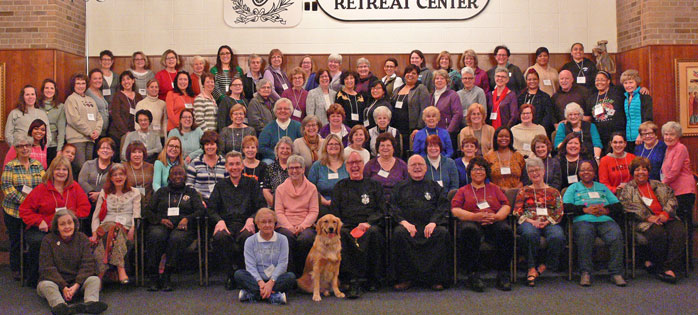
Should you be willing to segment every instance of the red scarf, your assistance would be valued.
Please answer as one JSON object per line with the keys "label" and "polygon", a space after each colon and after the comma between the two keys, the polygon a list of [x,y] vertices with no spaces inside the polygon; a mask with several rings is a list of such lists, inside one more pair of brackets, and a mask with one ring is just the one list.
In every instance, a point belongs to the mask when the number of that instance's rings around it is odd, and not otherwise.
{"label": "red scarf", "polygon": [[494,129],[497,129],[502,126],[502,120],[500,112],[500,104],[505,98],[508,95],[509,91],[508,87],[505,86],[502,92],[498,97],[497,93],[497,89],[495,88],[492,93],[493,93],[493,107],[492,111],[493,113],[497,113],[497,116],[495,120],[491,121],[491,124]]}
{"label": "red scarf", "polygon": [[102,200],[103,201],[100,208],[99,216],[100,224],[105,219],[107,212],[107,206],[106,193]]}

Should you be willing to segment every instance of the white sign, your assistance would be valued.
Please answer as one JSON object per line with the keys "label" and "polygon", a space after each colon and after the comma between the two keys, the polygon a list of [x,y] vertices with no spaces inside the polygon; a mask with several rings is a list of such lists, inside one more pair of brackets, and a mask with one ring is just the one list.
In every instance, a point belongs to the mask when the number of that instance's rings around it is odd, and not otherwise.
{"label": "white sign", "polygon": [[412,21],[417,20],[465,20],[474,17],[484,10],[490,0],[318,0],[317,2],[322,10],[332,18],[343,21],[401,21],[408,20]]}
{"label": "white sign", "polygon": [[225,7],[223,11],[225,23],[234,28],[287,27],[294,27],[300,23],[302,16],[302,0],[228,0],[223,2]]}

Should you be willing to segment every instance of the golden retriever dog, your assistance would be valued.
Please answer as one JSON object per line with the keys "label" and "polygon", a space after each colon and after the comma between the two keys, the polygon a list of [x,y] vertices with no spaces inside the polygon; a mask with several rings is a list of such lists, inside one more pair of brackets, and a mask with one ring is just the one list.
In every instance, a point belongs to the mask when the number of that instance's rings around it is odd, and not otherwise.
{"label": "golden retriever dog", "polygon": [[340,230],[342,226],[341,220],[337,217],[331,214],[327,214],[318,220],[316,225],[317,235],[313,245],[307,257],[302,277],[297,280],[298,287],[308,293],[313,293],[313,301],[319,302],[321,299],[320,292],[322,291],[325,296],[329,296],[330,287],[337,298],[343,298],[346,296],[338,289],[338,280],[341,258],[341,251]]}

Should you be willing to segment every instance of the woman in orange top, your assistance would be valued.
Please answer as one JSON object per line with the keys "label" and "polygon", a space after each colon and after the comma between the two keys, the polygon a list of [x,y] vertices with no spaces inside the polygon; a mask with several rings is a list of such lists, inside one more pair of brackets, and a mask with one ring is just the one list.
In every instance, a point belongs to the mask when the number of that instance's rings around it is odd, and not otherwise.
{"label": "woman in orange top", "polygon": [[181,112],[186,108],[193,108],[193,103],[195,95],[194,91],[193,91],[191,79],[189,73],[185,71],[179,71],[174,79],[176,83],[173,90],[168,92],[166,99],[166,105],[168,121],[167,131],[176,128],[179,124],[179,117]]}
{"label": "woman in orange top", "polygon": [[629,171],[629,167],[635,155],[625,152],[625,150],[627,143],[622,133],[618,132],[614,132],[611,136],[611,140],[609,144],[612,150],[600,160],[599,167],[599,182],[606,186],[615,194],[618,189],[622,189],[626,183],[630,181],[632,177]]}

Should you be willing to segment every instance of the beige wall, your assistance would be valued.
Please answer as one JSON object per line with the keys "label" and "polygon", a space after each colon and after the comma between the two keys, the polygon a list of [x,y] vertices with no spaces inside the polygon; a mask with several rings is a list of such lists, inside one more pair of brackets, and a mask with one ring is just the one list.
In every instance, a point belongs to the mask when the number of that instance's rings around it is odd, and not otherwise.
{"label": "beige wall", "polygon": [[513,52],[530,53],[540,46],[546,46],[553,52],[568,52],[571,44],[580,41],[590,48],[600,39],[609,40],[609,51],[616,52],[616,5],[614,0],[492,0],[481,14],[471,20],[442,22],[343,22],[332,19],[320,11],[304,11],[300,25],[291,28],[255,29],[233,28],[224,23],[223,4],[230,4],[229,0],[108,0],[103,2],[89,1],[87,5],[88,45],[90,57],[104,49],[110,49],[117,55],[128,55],[139,49],[150,55],[160,54],[169,47],[182,54],[213,54],[221,44],[230,44],[238,54],[265,53],[277,47],[288,53],[404,53],[418,48],[427,53],[437,53],[442,50],[461,52],[467,48],[473,48],[478,52],[489,53],[497,44],[506,43]]}

